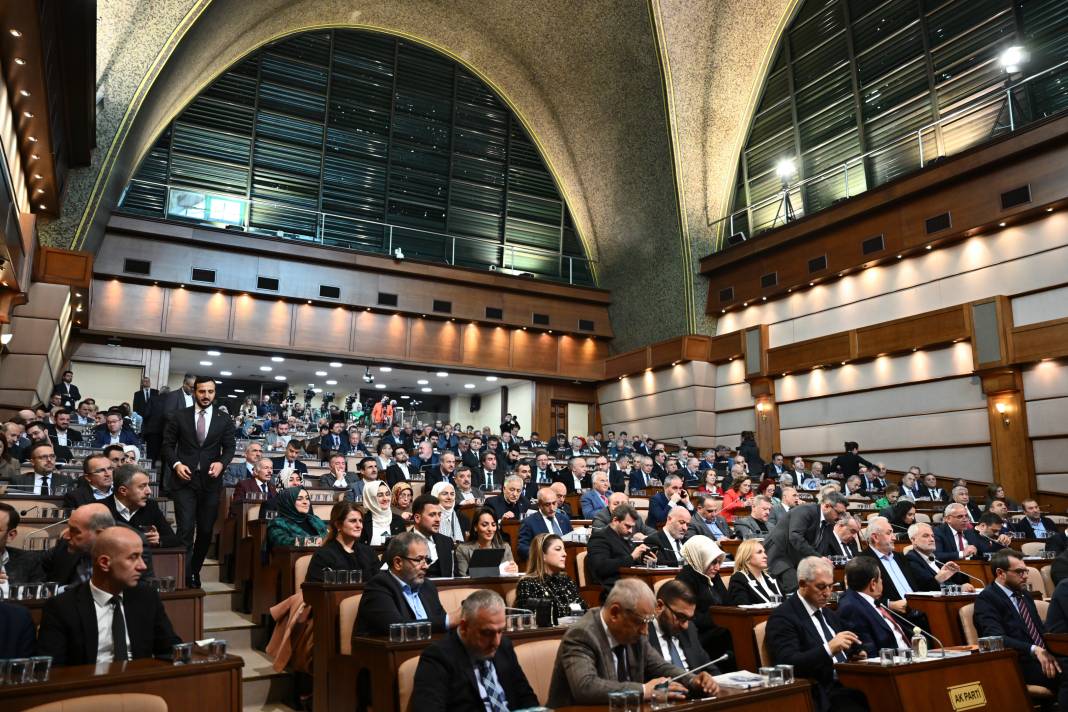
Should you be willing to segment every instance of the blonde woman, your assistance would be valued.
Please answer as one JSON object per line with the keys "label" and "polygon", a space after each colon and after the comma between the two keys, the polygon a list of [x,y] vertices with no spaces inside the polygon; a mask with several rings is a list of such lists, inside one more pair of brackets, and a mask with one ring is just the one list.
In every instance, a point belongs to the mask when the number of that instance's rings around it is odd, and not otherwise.
{"label": "blonde woman", "polygon": [[767,573],[768,558],[762,542],[753,538],[742,542],[735,555],[734,575],[732,575],[728,589],[730,605],[745,605],[770,603],[772,595],[783,595],[776,581]]}
{"label": "blonde woman", "polygon": [[556,618],[576,614],[587,609],[587,605],[580,595],[577,583],[566,574],[567,555],[565,545],[560,536],[548,533],[542,533],[535,536],[530,546],[528,563],[526,572],[517,585],[515,606],[521,608],[529,608],[530,599],[552,599],[554,614]]}

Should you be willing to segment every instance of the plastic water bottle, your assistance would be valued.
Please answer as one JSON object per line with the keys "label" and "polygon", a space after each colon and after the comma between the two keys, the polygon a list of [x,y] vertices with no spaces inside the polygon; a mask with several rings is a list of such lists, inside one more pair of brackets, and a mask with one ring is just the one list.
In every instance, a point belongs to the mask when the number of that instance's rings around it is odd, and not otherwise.
{"label": "plastic water bottle", "polygon": [[911,645],[914,659],[925,659],[928,655],[928,645],[925,637],[919,627],[914,627],[914,633],[911,641]]}

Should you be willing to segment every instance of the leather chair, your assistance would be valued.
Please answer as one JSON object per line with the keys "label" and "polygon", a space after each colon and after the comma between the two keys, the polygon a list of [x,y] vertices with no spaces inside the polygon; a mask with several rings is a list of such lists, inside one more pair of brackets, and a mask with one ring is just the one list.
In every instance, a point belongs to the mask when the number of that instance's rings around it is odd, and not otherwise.
{"label": "leather chair", "polygon": [[754,635],[756,640],[761,666],[771,666],[771,659],[766,644],[766,631],[767,621],[763,621],[755,626],[754,631]]}
{"label": "leather chair", "polygon": [[1020,551],[1026,556],[1033,556],[1041,554],[1045,549],[1045,544],[1042,542],[1027,542],[1022,544]]}
{"label": "leather chair", "polygon": [[[1035,591],[1041,592],[1045,598],[1052,594],[1052,590],[1047,590],[1045,581],[1040,570],[1034,567],[1028,566],[1028,574],[1027,581]],[[1043,619],[1046,617],[1043,612]]]}
{"label": "leather chair", "polygon": [[102,709],[111,712],[167,712],[168,707],[164,699],[158,696],[138,693],[122,693],[120,694],[109,694],[93,695],[71,698],[41,705],[25,710],[25,712],[97,712]]}
{"label": "leather chair", "polygon": [[410,711],[410,700],[413,692],[414,684],[414,677],[420,657],[414,657],[404,661],[397,670],[398,699],[398,708],[401,712],[417,712],[413,710]]}
{"label": "leather chair", "polygon": [[540,703],[544,705],[548,698],[549,689],[554,665],[561,639],[554,639],[531,641],[515,645],[515,652],[519,663]]}
{"label": "leather chair", "polygon": [[1040,569],[1045,591],[1047,597],[1051,596],[1055,588],[1055,585],[1053,581],[1051,572],[1052,568],[1051,566],[1046,566]]}
{"label": "leather chair", "polygon": [[356,593],[340,601],[338,614],[339,634],[339,652],[343,655],[352,655],[352,636],[362,595],[362,593]]}
{"label": "leather chair", "polygon": [[[959,615],[966,642],[970,645],[978,645],[978,635],[974,623],[974,604],[969,604],[960,609]],[[1027,691],[1032,700],[1040,703],[1049,700],[1053,700],[1053,693],[1047,688],[1034,685],[1026,685]],[[1049,605],[1048,601],[1035,601],[1037,612],[1041,620],[1045,620]]]}
{"label": "leather chair", "polygon": [[587,578],[585,564],[588,551],[584,549],[576,555],[576,567],[578,580],[577,582],[580,589],[585,588],[587,584]]}
{"label": "leather chair", "polygon": [[309,554],[298,558],[294,564],[294,592],[299,592],[303,583],[305,580],[312,556],[313,555]]}
{"label": "leather chair", "polygon": [[931,524],[931,518],[927,513],[916,512],[915,517],[915,523],[924,523]]}
{"label": "leather chair", "polygon": [[454,612],[458,610],[463,602],[467,597],[481,589],[472,587],[464,587],[460,588],[444,588],[438,589],[439,599],[443,608],[447,612]]}

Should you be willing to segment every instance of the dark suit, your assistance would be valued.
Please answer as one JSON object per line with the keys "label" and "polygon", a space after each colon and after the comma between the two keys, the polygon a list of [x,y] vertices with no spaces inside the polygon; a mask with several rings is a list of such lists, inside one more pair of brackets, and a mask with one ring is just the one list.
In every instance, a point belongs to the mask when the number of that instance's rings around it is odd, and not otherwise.
{"label": "dark suit", "polygon": [[152,388],[148,390],[148,397],[145,396],[145,389],[140,389],[133,394],[132,409],[144,418],[148,410],[148,404],[150,400],[158,395],[158,389]]}
{"label": "dark suit", "polygon": [[33,655],[36,637],[36,631],[29,610],[25,606],[0,602],[0,659],[19,658],[25,658]]}
{"label": "dark suit", "polygon": [[[53,547],[38,557],[43,573],[43,580],[57,583],[61,586],[70,586],[87,581],[91,572],[91,555],[69,549],[68,540],[60,538]],[[142,542],[144,560],[147,568],[142,574],[141,581],[154,577],[152,562],[151,551],[143,533],[120,520],[115,525],[126,527],[137,533]]]}
{"label": "dark suit", "polygon": [[[551,479],[552,483],[561,482],[566,488],[568,494],[572,494],[578,491],[575,486],[575,478],[570,468],[564,468],[554,472]],[[588,484],[588,474],[581,484],[586,487]]]}
{"label": "dark suit", "polygon": [[[1068,685],[1062,683],[1064,672],[1050,679],[1045,676],[1037,659],[1031,652],[1032,641],[1025,623],[1016,605],[996,583],[991,583],[978,594],[974,606],[974,624],[979,637],[998,636],[1003,638],[1005,646],[1018,652],[1021,671],[1026,684],[1041,686],[1058,692],[1058,704],[1060,709],[1068,709]],[[1039,616],[1034,602],[1030,595],[1023,595],[1023,602],[1040,636],[1044,637],[1046,632],[1044,623]]]}
{"label": "dark suit", "polygon": [[450,578],[455,576],[454,540],[447,536],[437,533],[433,533],[432,536],[436,551],[437,557],[427,570],[426,577],[433,577]]}
{"label": "dark suit", "polygon": [[[404,532],[407,528],[407,523],[400,515],[393,513],[390,525],[390,536]],[[361,542],[369,545],[373,534],[373,523],[368,515],[361,534]]]}
{"label": "dark suit", "polygon": [[616,467],[614,463],[610,467],[609,475],[611,492],[623,492],[627,491],[629,483],[629,479],[633,471],[625,472]]}
{"label": "dark suit", "polygon": [[[68,427],[66,433],[67,437],[68,447],[73,443],[81,442],[83,436],[81,432],[73,428]],[[49,437],[54,447],[63,447],[58,444],[56,428],[54,424],[48,424],[48,431]]]}
{"label": "dark suit", "polygon": [[[690,625],[684,630],[680,631],[676,638],[678,642],[677,647],[681,648],[680,652],[684,655],[687,668],[693,668],[708,663],[710,659],[698,640],[695,626]],[[658,633],[653,623],[649,623],[647,628],[648,634],[648,640],[653,649],[657,651],[665,661],[671,662],[670,650]],[[707,671],[712,675],[720,674],[718,670],[714,665]]]}
{"label": "dark suit", "polygon": [[[119,437],[119,444],[126,445],[131,445],[140,447],[140,441],[133,432],[124,427],[120,430]],[[111,443],[112,434],[105,428],[96,433],[94,440],[94,447],[101,448],[105,447]]]}
{"label": "dark suit", "polygon": [[[766,538],[770,532],[770,528],[768,522],[761,522],[750,516],[734,520],[734,524],[736,535],[742,539]],[[824,536],[824,541],[828,538]]]}
{"label": "dark suit", "polygon": [[628,487],[631,492],[636,491],[643,490],[647,487],[651,486],[651,479],[653,475],[652,471],[647,477],[639,467],[632,467]]}
{"label": "dark suit", "polygon": [[[934,527],[933,531],[935,539],[935,556],[941,561],[946,561],[958,559],[960,550],[956,532],[947,524],[943,523]],[[973,545],[981,551],[980,535],[972,529],[966,529],[961,532],[964,539],[965,545]]]}
{"label": "dark suit", "polygon": [[[804,604],[798,595],[792,595],[773,611],[768,620],[765,632],[765,640],[775,642],[767,646],[773,663],[794,665],[795,678],[808,678],[813,682],[812,691],[816,711],[821,712],[868,709],[863,693],[843,686],[833,678],[833,662],[824,648],[825,638],[818,635]],[[824,608],[822,612],[827,625],[834,635],[846,629],[834,611]]]}
{"label": "dark suit", "polygon": [[1057,584],[1050,601],[1045,622],[1047,633],[1068,633],[1068,582]]}
{"label": "dark suit", "polygon": [[[1028,538],[1038,538],[1034,528],[1031,524],[1029,519],[1025,516],[1011,527],[1015,531],[1022,533]],[[1047,533],[1047,537],[1057,534],[1058,530],[1054,522],[1047,517],[1043,516],[1040,519],[1042,525]]]}
{"label": "dark suit", "polygon": [[[10,485],[13,486],[12,492],[17,492],[24,495],[33,494],[33,489],[36,485],[37,477],[37,473],[31,472],[23,475],[17,475],[11,478]],[[76,484],[76,480],[70,476],[62,474],[58,472],[49,473],[49,487],[54,497],[58,487],[70,487]]]}
{"label": "dark suit", "polygon": [[[726,586],[718,575],[713,577],[710,584],[709,578],[687,565],[676,575],[676,579],[686,584],[695,593],[695,616],[691,625],[695,627],[697,636],[703,648],[713,660],[725,653],[732,653],[733,647],[730,632],[716,623],[710,612],[711,606],[729,605],[729,594]],[[727,670],[734,670],[734,660],[727,660],[722,667]]]}
{"label": "dark suit", "polygon": [[[858,592],[847,589],[839,600],[837,607],[837,613],[847,629],[853,632],[861,639],[863,648],[869,659],[877,658],[882,648],[899,648],[900,646],[889,624]],[[902,628],[901,633],[906,643],[910,642],[911,636]]]}
{"label": "dark suit", "polygon": [[367,581],[378,573],[381,564],[374,550],[369,546],[361,542],[354,542],[352,555],[347,553],[336,538],[321,547],[312,555],[305,580],[309,582],[323,582],[323,570],[329,568],[336,571],[340,570],[344,571],[357,569],[363,572],[363,580]]}
{"label": "dark suit", "polygon": [[[662,529],[655,534],[646,538],[645,542],[649,547],[657,549],[657,564],[664,566],[670,566],[675,567],[684,565],[681,556],[677,557],[671,545],[668,533]],[[684,542],[689,538],[688,530],[682,541],[678,541],[677,544],[680,550]]]}
{"label": "dark suit", "polygon": [[631,554],[632,548],[631,544],[619,536],[609,525],[602,528],[594,530],[590,536],[587,547],[586,567],[587,577],[591,583],[602,585],[605,595],[618,580],[620,567],[635,566],[635,561]]}
{"label": "dark suit", "polygon": [[714,520],[716,526],[721,533],[722,537],[717,537],[709,525],[698,515],[694,515],[689,526],[690,535],[703,535],[715,540],[724,537],[729,538],[733,538],[733,533],[730,527],[722,516],[717,516]]}
{"label": "dark suit", "polygon": [[142,434],[145,439],[147,456],[155,462],[161,458],[163,435],[168,422],[175,412],[187,408],[183,389],[180,387],[175,390],[160,394],[150,400],[148,404],[142,427]]}
{"label": "dark suit", "polygon": [[763,584],[746,572],[737,571],[731,576],[728,588],[729,604],[734,606],[769,603],[771,595],[781,595],[781,591],[773,577],[767,575],[763,576]]}
{"label": "dark suit", "polygon": [[252,472],[246,460],[231,463],[225,470],[223,476],[224,482],[224,486],[235,486],[243,480],[252,478]]}
{"label": "dark suit", "polygon": [[796,568],[802,559],[808,556],[819,556],[823,538],[833,536],[830,523],[822,522],[820,504],[812,503],[797,506],[791,509],[771,531],[765,539],[764,544],[768,554],[769,564],[768,571],[777,578],[784,593],[791,592],[797,589]]}
{"label": "dark suit", "polygon": [[75,509],[83,505],[98,502],[102,503],[111,508],[114,497],[113,492],[103,499],[96,499],[91,486],[87,480],[80,478],[75,486],[66,492],[63,498],[63,507],[69,509]]}
{"label": "dark suit", "polygon": [[[241,504],[253,494],[262,495],[262,491],[258,480],[252,478],[240,481],[235,487],[231,501],[231,506],[228,516],[233,517],[237,516],[241,509]],[[267,484],[268,491],[266,500],[263,500],[263,506],[261,506],[261,519],[266,509],[273,509],[273,501],[277,493],[274,485],[270,483]]]}
{"label": "dark suit", "polygon": [[[890,601],[901,600],[905,598],[905,592],[900,592],[895,585],[893,579],[885,567],[883,562],[872,549],[868,548],[860,552],[858,555],[872,558],[879,564],[883,586],[883,593],[878,602],[883,603]],[[921,581],[916,578],[912,567],[900,552],[895,551],[892,555],[894,559],[913,591],[926,590]]]}
{"label": "dark suit", "polygon": [[[450,712],[454,710],[485,710],[485,703],[479,691],[472,658],[456,631],[452,630],[442,639],[426,647],[421,654],[415,673],[410,709],[422,712],[433,711]],[[538,706],[538,700],[517,660],[510,638],[503,637],[491,661],[498,681],[506,697],[509,709],[514,710]]]}
{"label": "dark suit", "polygon": [[[24,583],[42,581],[46,580],[44,570],[42,566],[42,555],[38,552],[32,552],[9,546],[5,548],[9,557],[7,563],[3,566],[3,570],[6,574],[9,582],[18,583]],[[4,636],[0,636],[1,642]]]}
{"label": "dark suit", "polygon": [[407,482],[411,481],[411,476],[418,471],[419,468],[408,465],[409,474],[406,476],[398,465],[394,463],[387,468],[384,474],[385,478],[391,489],[395,485],[401,482]]}
{"label": "dark suit", "polygon": [[[272,462],[273,472],[276,476],[283,469],[290,466],[287,462],[285,456],[274,457],[276,458],[271,458]],[[293,461],[291,467],[300,474],[303,479],[307,475],[308,471],[307,465],[300,459]]]}
{"label": "dark suit", "polygon": [[859,553],[859,548],[855,541],[851,543],[840,542],[834,534],[833,528],[829,535],[823,537],[821,545],[821,554],[828,556],[845,556],[851,559]]}
{"label": "dark suit", "polygon": [[[383,636],[388,635],[390,624],[412,622],[417,619],[404,596],[397,578],[386,570],[374,576],[365,586],[358,610],[355,628],[356,635],[370,635]],[[446,632],[446,613],[441,605],[436,588],[431,580],[427,580],[419,587],[418,596],[435,632]]]}
{"label": "dark suit", "polygon": [[[189,578],[198,577],[211,542],[223,483],[222,471],[230,464],[236,449],[235,429],[232,419],[214,405],[203,443],[198,442],[196,424],[198,405],[176,411],[168,422],[164,432],[162,448],[164,484],[175,504],[175,516],[179,537],[190,552],[190,559],[186,565]],[[190,471],[190,480],[183,480],[173,471],[177,462],[186,465]],[[210,478],[208,471],[213,462],[222,464],[218,477]]]}
{"label": "dark suit", "polygon": [[[54,665],[72,665],[95,664],[98,651],[97,618],[89,584],[83,583],[47,601],[44,606],[38,637],[37,654],[52,656]],[[181,641],[175,634],[157,592],[145,585],[124,590],[123,599],[127,633],[130,640],[129,652],[133,659],[145,658],[170,653],[172,645]]]}
{"label": "dark suit", "polygon": [[[647,520],[649,526],[656,527],[664,524],[672,506],[664,493],[660,492],[650,498]],[[673,506],[682,506],[692,513],[693,510],[688,498],[681,499]]]}
{"label": "dark suit", "polygon": [[[936,578],[936,574],[925,560],[924,556],[914,549],[908,552],[904,557],[911,571],[912,579],[917,585],[915,590],[924,591],[939,591],[942,585]],[[970,581],[964,573],[957,573],[945,582],[962,585]],[[935,558],[934,562],[937,567],[941,569],[942,563]]]}
{"label": "dark suit", "polygon": [[529,500],[521,493],[515,504],[509,504],[502,495],[498,495],[490,497],[485,500],[485,506],[493,510],[495,515],[498,520],[502,519],[506,512],[511,512],[515,516],[517,520],[529,509]]}
{"label": "dark suit", "polygon": [[[540,511],[529,514],[522,522],[519,529],[518,550],[521,558],[527,558],[531,542],[537,534],[550,532]],[[568,515],[558,509],[554,517],[560,528],[562,534],[566,534],[573,529]]]}
{"label": "dark suit", "polygon": [[61,395],[63,407],[71,411],[81,399],[81,395],[77,386],[72,383],[70,385],[62,381],[55,384],[50,395]]}
{"label": "dark suit", "polygon": [[160,539],[159,547],[178,547],[183,544],[172,529],[156,500],[150,499],[146,502],[145,506],[133,513],[128,521],[119,514],[115,498],[110,497],[102,502],[106,504],[117,522],[125,522],[130,526],[135,528],[155,526]]}
{"label": "dark suit", "polygon": [[929,488],[921,483],[919,483],[919,489],[918,498],[928,498],[933,502],[937,502],[948,503],[950,500],[949,494],[943,489],[939,487]]}

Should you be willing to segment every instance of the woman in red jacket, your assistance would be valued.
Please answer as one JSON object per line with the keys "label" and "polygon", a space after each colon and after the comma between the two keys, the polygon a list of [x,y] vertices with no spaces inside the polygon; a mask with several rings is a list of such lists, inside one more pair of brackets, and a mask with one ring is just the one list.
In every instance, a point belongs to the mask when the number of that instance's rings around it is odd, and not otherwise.
{"label": "woman in red jacket", "polygon": [[733,523],[733,515],[735,511],[750,506],[752,500],[754,496],[751,480],[748,477],[736,479],[724,493],[722,514],[728,523]]}

